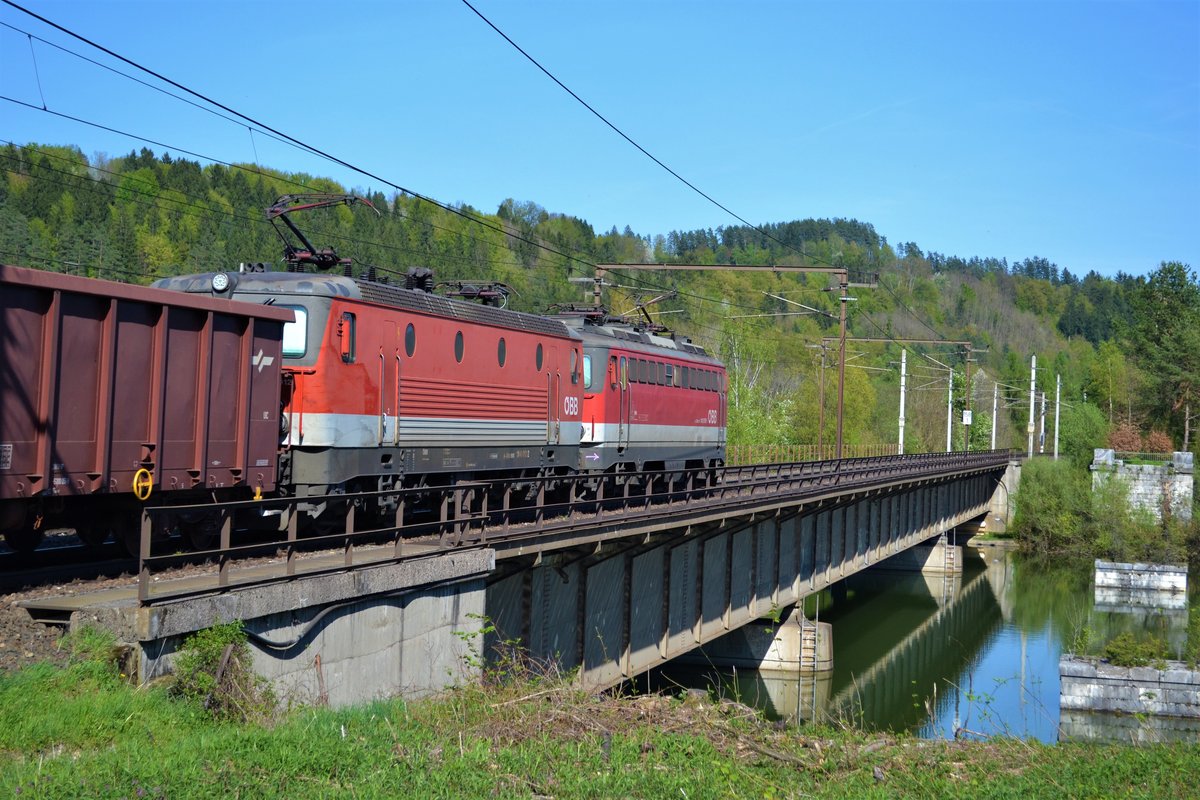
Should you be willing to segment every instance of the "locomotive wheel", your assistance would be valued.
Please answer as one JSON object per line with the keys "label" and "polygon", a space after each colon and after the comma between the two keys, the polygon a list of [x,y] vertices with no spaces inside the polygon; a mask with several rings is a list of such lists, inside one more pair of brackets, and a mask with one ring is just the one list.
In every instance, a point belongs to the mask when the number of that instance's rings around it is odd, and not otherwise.
{"label": "locomotive wheel", "polygon": [[29,528],[5,531],[4,536],[6,544],[13,550],[20,553],[29,553],[36,549],[44,537],[44,531]]}

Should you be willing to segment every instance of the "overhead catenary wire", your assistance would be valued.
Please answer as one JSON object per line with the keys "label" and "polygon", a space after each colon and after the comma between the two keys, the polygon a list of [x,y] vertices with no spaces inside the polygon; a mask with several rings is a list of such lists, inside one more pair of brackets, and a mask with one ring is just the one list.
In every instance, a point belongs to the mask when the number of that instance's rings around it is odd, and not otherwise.
{"label": "overhead catenary wire", "polygon": [[[238,119],[272,133],[298,148],[402,192],[435,205],[450,213],[464,218],[502,234],[510,236],[579,264],[595,268],[592,263],[537,241],[526,238],[478,216],[444,203],[415,191],[327,152],[262,122],[118,53],[94,41],[52,21],[20,5],[12,0],[0,1],[81,42],[202,101],[233,115]],[[26,106],[30,104],[3,97]]]}
{"label": "overhead catenary wire", "polygon": [[[122,188],[130,202],[147,207],[198,217],[205,216],[216,219],[269,227],[271,223],[263,217],[249,216],[225,209],[217,205],[207,205],[206,199],[175,189],[171,191],[199,202],[187,203],[172,197],[168,197],[133,186],[127,185]],[[327,237],[341,241],[427,257],[431,254],[386,243],[349,237],[332,232],[325,232]],[[94,177],[42,165],[39,169],[86,182],[91,185],[78,187],[102,193],[104,182]],[[440,253],[438,258],[474,265],[480,262],[512,266],[513,262],[505,262],[488,259],[466,258]],[[50,158],[71,162],[61,156],[14,144],[18,148]],[[36,176],[39,180],[69,189],[77,187],[62,181],[52,180],[45,176]],[[382,266],[363,264],[397,275],[404,274],[397,270]],[[119,178],[119,173],[96,167],[89,168]],[[11,168],[4,167],[5,171],[14,172]],[[142,201],[138,196],[151,199]]]}
{"label": "overhead catenary wire", "polygon": [[[832,266],[839,266],[825,259],[808,255],[749,221],[699,188],[650,152],[602,114],[564,83],[467,0],[461,1],[489,27],[499,35],[540,71],[603,123],[628,143],[660,167],[701,197],[762,236],[800,256]],[[912,311],[892,293],[910,315],[940,338],[946,338]]]}
{"label": "overhead catenary wire", "polygon": [[[355,172],[484,227],[526,243],[564,259],[564,267],[570,271],[576,271],[573,265],[596,266],[588,260],[552,247],[462,209],[438,201],[322,150],[190,88],[56,23],[10,0],[0,1],[69,36],[214,107],[225,111],[267,135]],[[749,227],[787,249],[804,256],[792,246],[751,223],[696,187],[643,148],[597,112],[513,42],[473,7],[466,3],[471,9],[558,84],[635,147],[702,196]],[[4,100],[133,138],[200,158],[208,158],[181,148],[172,148],[168,145],[45,108],[41,109],[11,97],[0,96]],[[644,279],[632,278],[634,282],[653,288],[664,288]],[[150,85],[117,69],[113,72],[146,85]],[[928,328],[933,329],[901,302],[901,306]],[[167,91],[170,96],[193,105],[198,104]],[[82,56],[85,60],[107,69],[112,69]],[[217,113],[224,119],[234,122],[230,117]],[[832,264],[824,259],[813,258],[823,263]],[[702,298],[713,303],[724,301]]]}

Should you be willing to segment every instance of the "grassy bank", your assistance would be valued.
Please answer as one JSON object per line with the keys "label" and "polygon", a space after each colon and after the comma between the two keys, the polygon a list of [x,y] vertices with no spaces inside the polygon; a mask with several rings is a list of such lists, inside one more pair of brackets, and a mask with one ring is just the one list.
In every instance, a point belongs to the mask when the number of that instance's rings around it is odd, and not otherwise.
{"label": "grassy bank", "polygon": [[1120,747],[1075,744],[1052,746],[1009,740],[982,742],[928,741],[828,727],[780,728],[742,705],[689,694],[679,697],[595,698],[559,684],[529,678],[499,686],[463,688],[440,698],[416,702],[386,701],[351,710],[297,709],[243,723],[214,719],[211,699],[183,696],[164,687],[136,689],[122,681],[100,647],[85,648],[67,669],[43,666],[0,678],[0,793],[23,797],[256,797],[662,797],[695,798],[869,797],[1190,796],[1200,771],[1200,745]]}

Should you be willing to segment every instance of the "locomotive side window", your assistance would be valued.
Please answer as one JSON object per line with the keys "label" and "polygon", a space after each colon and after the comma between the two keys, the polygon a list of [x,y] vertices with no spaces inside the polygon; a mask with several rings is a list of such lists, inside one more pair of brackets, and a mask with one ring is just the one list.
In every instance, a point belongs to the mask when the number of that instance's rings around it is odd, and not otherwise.
{"label": "locomotive side window", "polygon": [[406,327],[405,332],[405,352],[408,357],[412,357],[415,351],[416,338],[415,337],[415,329],[413,324],[409,323]]}
{"label": "locomotive side window", "polygon": [[349,312],[343,312],[338,323],[337,334],[340,340],[341,359],[345,363],[354,363],[356,354],[356,318],[354,314]]}
{"label": "locomotive side window", "polygon": [[536,370],[541,371],[543,364],[543,346],[539,343],[536,348],[535,357],[535,366]]}
{"label": "locomotive side window", "polygon": [[610,389],[615,390],[617,387],[618,374],[617,369],[617,358],[614,356],[610,356],[608,371],[608,377],[610,385]]}
{"label": "locomotive side window", "polygon": [[578,384],[578,351],[571,349],[571,364],[570,368],[572,384]]}
{"label": "locomotive side window", "polygon": [[669,385],[669,379],[667,378],[666,365],[662,362],[656,362],[656,383],[659,385]]}
{"label": "locomotive side window", "polygon": [[582,360],[583,384],[585,389],[592,389],[592,356],[585,354]]}
{"label": "locomotive side window", "polygon": [[454,352],[456,360],[458,363],[462,362],[464,354],[464,339],[462,331],[458,331],[456,334],[454,344]]}
{"label": "locomotive side window", "polygon": [[296,321],[284,324],[283,331],[283,356],[290,358],[299,358],[305,355],[307,347],[307,311],[303,306],[283,306],[294,311]]}
{"label": "locomotive side window", "polygon": [[678,376],[673,365],[668,362],[665,366],[665,384],[668,386],[678,386]]}
{"label": "locomotive side window", "polygon": [[506,357],[506,340],[501,336],[499,339],[497,353],[498,363],[501,368],[505,365]]}
{"label": "locomotive side window", "polygon": [[683,388],[688,389],[690,388],[689,377],[689,367],[683,365],[680,369],[682,376],[681,384]]}
{"label": "locomotive side window", "polygon": [[650,367],[648,362],[643,359],[638,359],[638,365],[639,371],[638,378],[639,382],[645,383],[649,382]]}
{"label": "locomotive side window", "polygon": [[621,356],[620,361],[620,372],[619,379],[621,388],[625,388],[628,384],[627,360],[625,356]]}

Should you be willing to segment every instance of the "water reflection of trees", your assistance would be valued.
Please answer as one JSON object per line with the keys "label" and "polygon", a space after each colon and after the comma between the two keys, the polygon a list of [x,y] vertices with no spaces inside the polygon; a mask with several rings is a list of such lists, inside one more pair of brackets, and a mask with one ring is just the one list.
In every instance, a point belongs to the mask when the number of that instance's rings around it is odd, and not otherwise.
{"label": "water reflection of trees", "polygon": [[1091,562],[1013,555],[1008,561],[1009,578],[1005,583],[1004,591],[1011,594],[1001,601],[1010,615],[1010,623],[1026,633],[1038,633],[1049,627],[1048,633],[1065,649],[1069,649],[1072,642],[1081,630],[1089,624],[1088,618],[1092,609]]}
{"label": "water reflection of trees", "polygon": [[1107,643],[1122,633],[1130,633],[1140,640],[1154,637],[1166,643],[1173,657],[1186,658],[1189,628],[1195,628],[1192,638],[1200,641],[1200,623],[1189,625],[1197,606],[1196,580],[1191,580],[1190,616],[1188,611],[1175,608],[1140,605],[1096,607],[1093,579],[1094,561],[1071,561],[1015,555],[1009,560],[1010,578],[1007,582],[1008,601],[1001,604],[1011,608],[1011,623],[1026,633],[1045,632],[1056,640],[1063,651],[1099,655]]}

